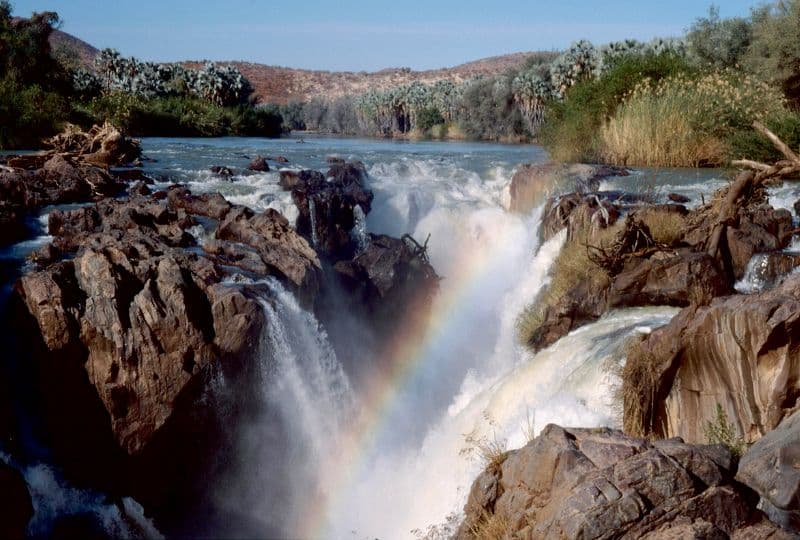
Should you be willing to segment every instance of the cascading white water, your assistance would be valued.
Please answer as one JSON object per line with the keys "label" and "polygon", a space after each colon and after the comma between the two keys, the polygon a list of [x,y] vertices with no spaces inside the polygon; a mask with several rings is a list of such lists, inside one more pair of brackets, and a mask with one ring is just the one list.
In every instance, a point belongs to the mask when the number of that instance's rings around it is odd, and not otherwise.
{"label": "cascading white water", "polygon": [[250,424],[239,427],[242,434],[238,458],[248,463],[244,477],[218,497],[220,504],[232,512],[244,513],[253,519],[277,528],[269,533],[283,533],[296,527],[303,517],[300,513],[306,499],[315,497],[320,485],[320,476],[331,454],[331,448],[354,410],[354,398],[350,384],[328,340],[327,334],[313,315],[301,307],[295,297],[273,277],[256,283],[241,280],[254,288],[264,287],[260,302],[266,320],[256,361],[263,411]]}
{"label": "cascading white water", "polygon": [[312,244],[313,248],[318,246],[318,239],[316,225],[317,216],[316,215],[316,205],[313,197],[308,197],[309,214]]}
{"label": "cascading white water", "polygon": [[[26,482],[31,498],[34,514],[27,528],[28,535],[35,538],[50,536],[58,519],[73,515],[88,516],[111,538],[130,539],[159,539],[164,538],[149,519],[145,518],[143,508],[132,498],[122,498],[118,505],[112,504],[102,494],[83,489],[72,487],[60,477],[52,467],[42,464],[19,468]],[[13,466],[12,460],[6,455],[0,453],[0,460]]]}
{"label": "cascading white water", "polygon": [[747,294],[763,291],[767,284],[767,279],[766,274],[769,267],[769,257],[765,254],[754,254],[749,261],[745,271],[745,275],[733,286],[738,292]]}
{"label": "cascading white water", "polygon": [[363,252],[369,245],[369,238],[367,228],[366,215],[360,204],[356,204],[353,209],[354,225],[351,234],[356,244],[358,253]]}
{"label": "cascading white water", "polygon": [[431,538],[446,538],[452,533],[472,482],[484,466],[476,447],[484,442],[495,443],[510,449],[522,447],[531,435],[536,434],[548,423],[585,427],[618,425],[618,409],[613,397],[616,383],[615,371],[620,365],[625,337],[665,324],[678,311],[673,308],[649,308],[616,312],[598,322],[585,326],[523,362],[498,378],[468,379],[448,412],[433,421],[423,442],[416,448],[385,449],[347,495],[347,502],[341,505],[346,511],[326,534],[330,538],[345,538],[348,531],[356,531],[359,538],[408,538],[415,535]]}

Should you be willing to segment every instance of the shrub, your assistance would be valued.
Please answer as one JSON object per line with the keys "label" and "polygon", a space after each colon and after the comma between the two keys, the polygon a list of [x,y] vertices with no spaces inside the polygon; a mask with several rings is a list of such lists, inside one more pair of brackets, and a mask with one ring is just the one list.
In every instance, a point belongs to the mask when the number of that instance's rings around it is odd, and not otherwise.
{"label": "shrub", "polygon": [[445,120],[440,111],[434,107],[427,107],[418,111],[416,117],[417,122],[416,124],[416,128],[424,132],[428,131],[436,125],[444,124]]}
{"label": "shrub", "polygon": [[693,69],[684,58],[671,52],[658,54],[632,55],[616,60],[611,68],[599,78],[582,82],[570,89],[563,102],[549,102],[546,121],[539,133],[540,141],[548,150],[552,158],[558,161],[596,161],[599,156],[599,130],[606,118],[613,114],[620,102],[643,80],[659,81],[670,76],[693,73]]}
{"label": "shrub", "polygon": [[800,105],[800,41],[797,36],[800,29],[800,0],[781,0],[754,10],[752,17],[752,40],[744,59],[743,63],[746,68],[766,81],[780,87],[794,105]]}
{"label": "shrub", "polygon": [[751,130],[752,122],[785,111],[785,104],[780,93],[753,78],[727,71],[695,79],[680,75],[667,78],[656,84],[646,78],[630,93],[611,119],[600,130],[600,156],[609,163],[642,166],[693,167],[726,164],[731,151],[727,140],[738,130]]}
{"label": "shrub", "polygon": [[704,432],[709,444],[721,444],[728,448],[734,456],[741,456],[746,449],[746,445],[743,439],[737,435],[734,425],[730,422],[720,403],[717,402],[713,421],[707,421],[704,427]]}
{"label": "shrub", "polygon": [[648,228],[654,240],[657,242],[672,246],[678,243],[682,238],[687,225],[685,217],[676,212],[668,212],[651,209],[646,209],[635,213]]}
{"label": "shrub", "polygon": [[255,107],[244,105],[224,108],[202,99],[176,96],[147,99],[130,93],[122,92],[109,92],[93,100],[82,108],[92,122],[110,121],[132,135],[139,136],[214,136],[235,135],[277,137],[281,134],[282,117],[272,109]]}
{"label": "shrub", "polygon": [[304,119],[304,107],[303,103],[297,102],[293,102],[279,107],[279,112],[283,120],[283,127],[285,131],[306,130],[306,125]]}
{"label": "shrub", "polygon": [[0,148],[9,148],[36,147],[41,139],[56,133],[60,128],[62,122],[67,116],[69,109],[67,101],[60,95],[54,92],[44,90],[38,85],[23,86],[8,78],[2,78],[0,82]]}
{"label": "shrub", "polygon": [[[752,129],[741,129],[733,133],[729,140],[729,154],[732,159],[745,158],[767,163],[784,159],[783,155],[763,135]],[[800,149],[800,112],[787,110],[770,114],[762,120],[764,124],[783,141],[795,150]]]}
{"label": "shrub", "polygon": [[519,109],[516,105],[512,88],[512,80],[503,76],[496,78],[479,79],[466,87],[457,118],[458,125],[468,137],[477,139],[498,140],[502,138],[523,137],[528,134],[525,122]]}

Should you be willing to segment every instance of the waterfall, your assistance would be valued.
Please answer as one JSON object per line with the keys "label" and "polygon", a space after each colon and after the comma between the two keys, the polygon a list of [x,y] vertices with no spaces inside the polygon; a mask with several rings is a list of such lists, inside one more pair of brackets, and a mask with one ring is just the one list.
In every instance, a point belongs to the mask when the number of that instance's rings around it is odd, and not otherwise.
{"label": "waterfall", "polygon": [[366,214],[364,212],[360,204],[356,204],[353,209],[354,225],[351,234],[356,243],[357,249],[357,253],[363,252],[369,245],[369,238],[367,230]]}
{"label": "waterfall", "polygon": [[[429,186],[435,195],[426,209],[408,202],[417,192],[405,178],[375,179],[376,204],[406,223],[415,237],[430,237],[429,254],[433,265],[444,278],[424,331],[396,350],[376,351],[377,360],[390,366],[400,363],[402,376],[377,374],[362,387],[351,385],[320,323],[275,280],[267,279],[261,301],[266,321],[259,360],[265,406],[270,412],[245,430],[244,461],[256,460],[246,470],[247,500],[227,497],[268,523],[282,523],[277,534],[292,537],[345,538],[379,538],[440,537],[453,532],[472,482],[483,467],[473,450],[476,441],[492,440],[514,449],[550,422],[584,426],[618,425],[618,407],[613,398],[625,338],[666,323],[677,311],[671,307],[616,312],[567,336],[534,356],[516,341],[515,321],[548,282],[548,273],[566,237],[563,232],[542,244],[540,240],[541,207],[527,216],[511,214],[502,207],[507,181],[482,186],[490,192],[478,192],[470,175],[465,184],[454,171],[451,184],[437,180]],[[417,175],[417,166],[400,169]],[[281,491],[273,488],[276,483],[289,486]],[[414,314],[398,314],[398,322]],[[283,427],[276,437],[275,423]]]}
{"label": "waterfall", "polygon": [[265,322],[259,345],[256,369],[259,392],[260,410],[251,421],[239,427],[241,433],[238,460],[247,464],[235,483],[218,497],[220,503],[232,511],[245,513],[268,528],[259,534],[286,536],[303,520],[302,510],[306,501],[317,497],[326,465],[334,455],[337,438],[353,414],[355,402],[351,385],[328,340],[327,334],[313,315],[301,307],[294,295],[272,277],[262,281],[247,284],[253,291],[260,291],[259,301],[263,311]]}
{"label": "waterfall", "polygon": [[733,286],[738,292],[746,294],[760,292],[764,290],[768,283],[767,273],[769,269],[769,257],[765,254],[754,254],[751,258],[747,265],[744,276]]}
{"label": "waterfall", "polygon": [[309,212],[309,216],[311,232],[312,246],[316,248],[318,245],[318,238],[316,228],[316,205],[313,197],[308,197]]}

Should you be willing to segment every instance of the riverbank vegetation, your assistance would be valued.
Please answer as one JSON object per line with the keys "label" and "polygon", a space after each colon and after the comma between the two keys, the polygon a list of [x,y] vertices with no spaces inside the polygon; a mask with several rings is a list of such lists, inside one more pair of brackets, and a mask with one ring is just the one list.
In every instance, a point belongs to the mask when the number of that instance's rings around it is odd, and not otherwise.
{"label": "riverbank vegetation", "polygon": [[721,18],[718,9],[712,6],[707,15],[698,19],[680,39],[656,39],[648,43],[628,39],[599,46],[581,40],[562,53],[533,54],[525,65],[497,76],[478,78],[458,84],[445,80],[432,85],[414,83],[386,90],[290,105],[294,128],[353,135],[411,138],[442,137],[510,141],[537,141],[545,145],[555,160],[599,162],[633,166],[722,166],[744,155],[766,160],[776,158],[775,150],[749,129],[754,119],[763,122],[792,146],[800,145],[800,46],[795,36],[800,29],[800,0],[786,0],[754,8],[749,17]]}
{"label": "riverbank vegetation", "polygon": [[58,14],[51,12],[35,13],[28,19],[12,17],[11,3],[0,0],[0,148],[36,147],[44,138],[57,133],[67,121],[86,127],[109,120],[130,134],[141,136],[205,136],[240,135],[280,136],[283,119],[274,107],[259,106],[252,98],[252,86],[235,68],[210,63],[191,68],[176,64],[157,64],[124,57],[110,48],[100,51],[92,70],[82,69],[68,51],[52,51],[49,36],[59,24]]}

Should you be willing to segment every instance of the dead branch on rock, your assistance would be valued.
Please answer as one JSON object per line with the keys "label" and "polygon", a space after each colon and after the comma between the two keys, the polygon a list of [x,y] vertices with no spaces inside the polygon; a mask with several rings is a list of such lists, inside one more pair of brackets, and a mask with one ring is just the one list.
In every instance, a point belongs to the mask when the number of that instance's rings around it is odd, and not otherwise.
{"label": "dead branch on rock", "polygon": [[[740,172],[729,189],[719,208],[716,222],[709,237],[706,252],[713,257],[720,255],[721,241],[729,225],[733,223],[740,207],[745,203],[755,198],[763,198],[762,187],[767,180],[782,178],[800,173],[800,157],[785,143],[765,126],[756,120],[753,124],[754,129],[766,137],[773,145],[787,159],[778,161],[772,165],[745,159],[732,161],[732,165],[742,167],[750,170]],[[724,258],[730,254],[724,254]]]}
{"label": "dead branch on rock", "polygon": [[602,268],[611,276],[619,274],[628,260],[632,258],[647,257],[658,251],[669,250],[669,246],[655,241],[647,225],[632,214],[626,218],[624,229],[619,232],[612,243],[607,247],[586,244],[587,256],[593,263]]}
{"label": "dead branch on rock", "polygon": [[423,245],[421,245],[409,234],[404,234],[401,238],[413,251],[413,259],[418,259],[426,263],[430,263],[427,252],[428,244],[431,236],[429,233]]}
{"label": "dead branch on rock", "polygon": [[800,173],[800,156],[796,153],[785,143],[760,122],[757,121],[753,123],[753,127],[768,139],[779,152],[787,159],[778,161],[772,165],[746,159],[736,160],[731,163],[735,166],[750,169],[757,171],[754,179],[757,183],[761,183],[768,179],[775,178],[781,178],[798,174]]}

